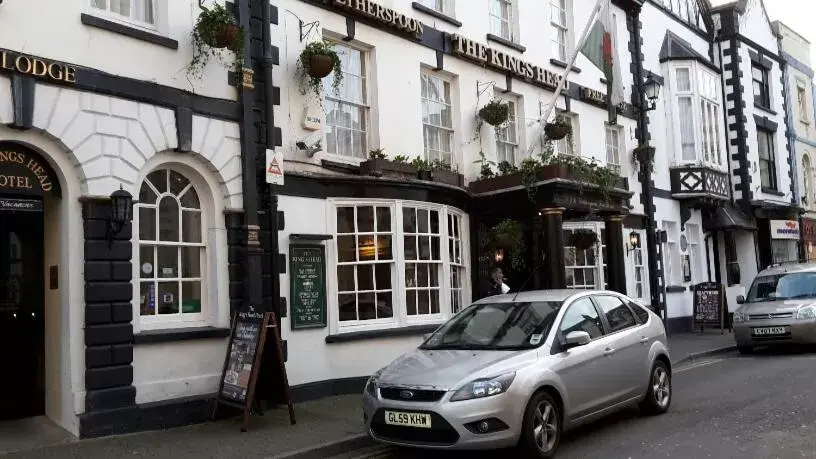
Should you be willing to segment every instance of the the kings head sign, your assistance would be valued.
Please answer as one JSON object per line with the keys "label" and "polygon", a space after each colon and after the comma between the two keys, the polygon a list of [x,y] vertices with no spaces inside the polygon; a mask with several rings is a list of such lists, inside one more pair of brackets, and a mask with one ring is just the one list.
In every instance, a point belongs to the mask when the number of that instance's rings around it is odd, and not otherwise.
{"label": "the kings head sign", "polygon": [[51,194],[59,196],[59,186],[56,178],[51,168],[42,158],[30,151],[17,145],[9,144],[0,144],[0,195],[8,194],[23,195],[38,195]]}

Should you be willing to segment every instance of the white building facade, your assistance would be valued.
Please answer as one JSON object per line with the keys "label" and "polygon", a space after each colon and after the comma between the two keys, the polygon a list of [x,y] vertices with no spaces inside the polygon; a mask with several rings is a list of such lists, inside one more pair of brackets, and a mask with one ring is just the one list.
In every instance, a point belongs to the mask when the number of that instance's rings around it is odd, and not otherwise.
{"label": "white building facade", "polygon": [[[526,158],[539,158],[543,149],[541,115],[587,22],[594,2],[567,0],[322,1],[275,0],[281,19],[273,40],[280,44],[280,66],[275,68],[275,81],[281,85],[282,149],[285,159],[285,185],[276,189],[279,208],[287,218],[276,244],[289,263],[281,279],[281,294],[290,306],[281,328],[291,357],[287,364],[290,383],[322,388],[322,393],[361,389],[366,377],[391,360],[416,346],[422,337],[482,294],[490,266],[501,266],[512,290],[538,287],[613,288],[624,291],[648,305],[651,301],[641,187],[631,151],[637,146],[635,109],[628,99],[632,89],[631,29],[627,21],[639,2],[613,2],[614,33],[628,101],[618,111],[617,125],[609,125],[603,74],[580,53],[556,109],[573,123],[572,141],[554,142],[554,151],[619,171],[624,189],[615,188],[607,197],[559,187],[563,177],[539,178],[536,201],[531,201],[516,172],[501,173],[496,166],[521,168]],[[324,318],[307,323],[299,316],[291,259],[305,246],[325,252],[326,294]],[[300,92],[304,78],[297,67],[306,45],[328,39],[340,57],[343,80],[335,90],[331,74],[316,91]],[[497,222],[509,219],[522,223],[526,261],[523,268],[515,269],[509,252],[486,253],[481,240]],[[478,111],[494,98],[509,104],[509,121],[498,129],[480,121]],[[589,229],[599,241],[585,250],[569,246],[572,232]],[[437,164],[429,175],[402,167],[416,159]],[[608,269],[608,253],[616,253],[614,269]],[[386,159],[387,165],[374,166],[371,158]],[[557,261],[536,270],[545,258]],[[485,178],[483,166],[499,177]],[[293,357],[308,352],[309,359]]]}
{"label": "white building facade", "polygon": [[[128,1],[83,0],[52,2],[35,0],[0,4],[0,19],[4,32],[0,38],[0,342],[0,363],[19,370],[0,396],[0,415],[13,418],[44,415],[73,434],[85,437],[152,427],[174,421],[160,415],[167,400],[216,392],[230,321],[226,213],[244,208],[239,93],[228,81],[228,69],[212,61],[197,78],[184,70],[194,55],[190,35],[200,10],[198,1]],[[134,196],[133,220],[119,227],[112,223],[111,194],[120,189]]]}

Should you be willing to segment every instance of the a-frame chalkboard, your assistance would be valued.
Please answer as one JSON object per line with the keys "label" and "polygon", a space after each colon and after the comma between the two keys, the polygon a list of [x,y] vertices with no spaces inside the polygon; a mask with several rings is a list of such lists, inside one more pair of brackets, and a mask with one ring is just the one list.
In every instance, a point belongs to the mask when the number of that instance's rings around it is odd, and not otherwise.
{"label": "a-frame chalkboard", "polygon": [[266,341],[271,332],[276,342],[276,359],[279,363],[280,373],[285,393],[283,398],[287,401],[291,425],[295,423],[294,409],[288,382],[283,355],[279,328],[273,314],[257,312],[250,306],[236,313],[233,323],[224,364],[212,414],[214,419],[219,405],[225,405],[243,410],[243,421],[242,432],[247,430],[249,418],[255,401],[256,387]]}

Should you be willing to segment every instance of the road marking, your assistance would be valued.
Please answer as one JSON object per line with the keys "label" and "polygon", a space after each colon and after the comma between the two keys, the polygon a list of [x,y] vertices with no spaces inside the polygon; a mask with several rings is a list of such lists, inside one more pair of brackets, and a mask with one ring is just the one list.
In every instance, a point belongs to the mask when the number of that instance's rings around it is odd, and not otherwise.
{"label": "road marking", "polygon": [[721,362],[725,360],[721,358],[719,359],[713,359],[705,360],[698,362],[692,364],[681,368],[674,371],[675,374],[684,372],[689,370],[706,366]]}

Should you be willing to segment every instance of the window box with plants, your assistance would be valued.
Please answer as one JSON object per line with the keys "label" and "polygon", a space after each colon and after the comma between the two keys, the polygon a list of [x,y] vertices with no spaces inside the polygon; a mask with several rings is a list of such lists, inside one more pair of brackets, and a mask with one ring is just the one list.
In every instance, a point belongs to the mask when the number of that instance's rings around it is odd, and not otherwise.
{"label": "window box with plants", "polygon": [[369,151],[369,159],[360,164],[360,171],[361,175],[399,179],[416,179],[417,175],[417,168],[409,162],[407,156],[401,155],[396,155],[393,159],[389,159],[383,148]]}
{"label": "window box with plants", "polygon": [[417,168],[417,177],[421,180],[432,181],[458,187],[464,187],[464,176],[458,172],[454,170],[448,162],[437,159],[432,161],[428,161],[422,158],[415,158],[412,163]]}

